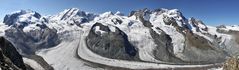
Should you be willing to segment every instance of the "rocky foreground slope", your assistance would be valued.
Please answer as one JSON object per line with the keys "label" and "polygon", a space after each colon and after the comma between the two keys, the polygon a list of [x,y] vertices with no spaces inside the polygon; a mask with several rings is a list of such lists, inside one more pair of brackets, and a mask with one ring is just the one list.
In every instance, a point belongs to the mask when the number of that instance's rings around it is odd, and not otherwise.
{"label": "rocky foreground slope", "polygon": [[235,56],[230,58],[224,63],[223,70],[238,70],[239,68],[239,57],[237,56]]}
{"label": "rocky foreground slope", "polygon": [[2,70],[33,70],[33,69],[24,63],[22,57],[11,43],[3,37],[0,37],[0,64],[1,64],[0,66]]}
{"label": "rocky foreground slope", "polygon": [[30,64],[33,68],[49,70],[56,69],[56,70],[65,69],[73,70],[84,69],[114,69],[118,67],[120,68],[133,69],[194,69],[192,68],[201,69],[207,69],[220,66],[227,58],[239,54],[239,25],[227,26],[222,25],[217,27],[209,26],[205,25],[202,21],[194,18],[186,19],[179,10],[175,9],[170,10],[166,9],[156,9],[154,10],[144,9],[133,11],[127,16],[119,12],[114,13],[112,12],[108,12],[101,14],[94,14],[82,11],[76,8],[70,8],[56,15],[48,16],[43,16],[36,12],[28,10],[22,10],[6,15],[2,24],[0,34],[10,40],[21,55],[30,60],[25,60],[25,62],[35,62],[35,64]]}

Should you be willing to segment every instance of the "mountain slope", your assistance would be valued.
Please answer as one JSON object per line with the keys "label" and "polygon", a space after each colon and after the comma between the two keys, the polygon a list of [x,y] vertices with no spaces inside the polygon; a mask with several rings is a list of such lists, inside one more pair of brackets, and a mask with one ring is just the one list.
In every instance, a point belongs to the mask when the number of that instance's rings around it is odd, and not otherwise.
{"label": "mountain slope", "polygon": [[5,30],[5,35],[8,39],[12,41],[17,48],[20,49],[22,54],[34,54],[37,49],[45,48],[54,46],[55,45],[59,43],[58,39],[58,35],[55,33],[58,32],[54,29],[50,29],[46,24],[45,25],[46,21],[44,17],[40,17],[42,16],[36,12],[28,10],[21,10],[5,16],[4,20],[4,24],[9,26],[9,28]]}

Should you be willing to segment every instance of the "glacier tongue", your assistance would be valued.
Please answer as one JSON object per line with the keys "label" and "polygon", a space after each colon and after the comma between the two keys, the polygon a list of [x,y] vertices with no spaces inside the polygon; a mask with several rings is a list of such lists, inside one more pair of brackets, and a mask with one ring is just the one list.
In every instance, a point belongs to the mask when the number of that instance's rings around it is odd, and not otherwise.
{"label": "glacier tongue", "polygon": [[59,70],[76,70],[80,69],[87,70],[93,70],[97,69],[97,70],[99,69],[100,70],[100,68],[94,68],[90,67],[87,63],[82,60],[78,58],[77,50],[80,44],[81,40],[81,35],[85,33],[82,31],[73,31],[75,32],[70,32],[71,37],[75,38],[74,39],[73,41],[62,41],[60,44],[53,48],[48,49],[44,49],[37,52],[37,55],[39,55],[43,57],[48,63],[54,67],[54,69]]}

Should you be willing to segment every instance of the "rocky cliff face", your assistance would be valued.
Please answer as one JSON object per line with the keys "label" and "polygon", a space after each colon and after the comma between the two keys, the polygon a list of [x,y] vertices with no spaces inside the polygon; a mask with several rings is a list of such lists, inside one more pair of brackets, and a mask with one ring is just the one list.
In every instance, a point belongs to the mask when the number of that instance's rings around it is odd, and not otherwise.
{"label": "rocky cliff face", "polygon": [[0,66],[2,70],[25,70],[27,69],[24,63],[23,62],[22,56],[18,53],[14,46],[7,40],[3,37],[0,37],[0,64],[1,64]]}
{"label": "rocky cliff face", "polygon": [[[135,16],[139,21],[143,23],[144,26],[150,29],[150,34],[153,39],[155,44],[157,45],[153,52],[154,52],[154,56],[157,60],[166,61],[164,62],[183,63],[190,63],[195,64],[208,63],[223,62],[225,59],[226,54],[221,50],[217,44],[218,43],[213,43],[209,40],[202,36],[208,36],[203,32],[207,32],[207,27],[202,21],[192,18],[188,20],[182,15],[182,13],[177,10],[169,10],[161,9],[153,11],[151,11],[147,9],[142,9],[144,10],[133,11],[130,16]],[[174,43],[172,42],[176,40],[180,40]],[[160,19],[161,21],[154,22],[158,19],[159,20]],[[156,13],[156,17],[152,16],[153,15],[155,15]],[[179,34],[176,37],[175,34]],[[171,31],[171,30],[176,30],[172,32]],[[182,43],[177,43],[177,42],[181,42]]]}
{"label": "rocky cliff face", "polygon": [[89,34],[88,35],[86,39],[86,42],[89,48],[90,49],[94,52],[102,56],[109,57],[107,58],[119,59],[136,60],[138,60],[138,56],[137,58],[138,53],[137,49],[132,45],[130,43],[128,40],[128,39],[127,35],[118,28],[113,26],[106,26],[100,23],[95,23],[92,27]]}
{"label": "rocky cliff face", "polygon": [[226,60],[226,61],[223,66],[223,70],[239,70],[239,57],[235,56],[233,57],[232,57]]}

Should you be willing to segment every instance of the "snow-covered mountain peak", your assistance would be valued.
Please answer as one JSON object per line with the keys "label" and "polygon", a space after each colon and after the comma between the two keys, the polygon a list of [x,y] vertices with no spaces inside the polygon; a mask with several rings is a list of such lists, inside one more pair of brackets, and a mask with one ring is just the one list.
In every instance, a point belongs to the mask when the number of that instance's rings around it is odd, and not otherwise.
{"label": "snow-covered mountain peak", "polygon": [[66,9],[62,12],[60,13],[65,14],[71,14],[72,12],[72,15],[75,11],[75,14],[80,11],[78,8],[69,8],[71,9]]}
{"label": "snow-covered mountain peak", "polygon": [[99,14],[99,16],[95,17],[94,20],[95,22],[99,22],[105,25],[105,24],[108,25],[108,24],[111,25],[117,25],[121,26],[121,24],[129,24],[127,23],[123,23],[123,21],[128,22],[129,22],[129,20],[127,16],[119,15],[120,12],[116,13],[118,12],[114,13],[110,11],[108,12],[104,12],[106,13]]}
{"label": "snow-covered mountain peak", "polygon": [[183,16],[181,12],[179,11],[181,10],[175,9],[169,9],[161,8],[153,10],[151,10],[146,8],[144,9],[139,10],[137,11],[142,11],[144,13],[155,13],[155,12],[159,14],[157,15],[162,15],[160,14],[164,13],[164,15],[168,15],[168,17],[182,16]]}
{"label": "snow-covered mountain peak", "polygon": [[56,22],[59,23],[60,21],[60,23],[75,24],[79,26],[80,24],[88,22],[94,19],[96,15],[92,14],[93,13],[88,13],[80,10],[76,8],[69,8],[71,9],[67,9],[60,13],[54,16],[52,16],[48,19],[52,22]]}
{"label": "snow-covered mountain peak", "polygon": [[184,18],[180,11],[177,9],[171,9],[173,10],[169,10],[165,12],[165,15],[169,16],[167,17],[172,17],[177,20],[183,20]]}
{"label": "snow-covered mountain peak", "polygon": [[109,11],[107,12],[106,12],[102,14],[99,15],[99,17],[105,17],[106,18],[111,16],[114,15],[113,12]]}
{"label": "snow-covered mountain peak", "polygon": [[164,14],[163,12],[164,17],[172,18],[173,19],[177,22],[178,26],[183,27],[186,25],[188,25],[186,18],[185,18],[181,12],[177,9],[173,9],[169,10],[165,10]]}
{"label": "snow-covered mountain peak", "polygon": [[124,16],[124,14],[119,11],[118,10],[115,14],[115,15]]}
{"label": "snow-covered mountain peak", "polygon": [[69,8],[71,9],[67,9],[62,12],[60,12],[60,13],[56,15],[51,17],[52,18],[54,19],[52,20],[66,20],[71,18],[76,15],[79,11],[79,9],[75,8]]}
{"label": "snow-covered mountain peak", "polygon": [[147,13],[151,13],[151,11],[149,9],[145,8],[146,9],[141,9],[133,11],[130,11],[132,12],[128,15],[131,16],[141,17],[141,15],[145,15]]}
{"label": "snow-covered mountain peak", "polygon": [[175,14],[181,14],[181,12],[177,9],[170,9],[172,10],[168,10],[168,13],[172,15]]}
{"label": "snow-covered mountain peak", "polygon": [[24,26],[29,24],[27,23],[34,23],[40,21],[41,17],[42,16],[38,13],[34,11],[28,10],[20,10],[22,11],[17,11],[13,13],[9,14],[7,14],[4,18],[3,24],[4,22],[6,25],[10,25],[9,26],[14,24],[19,25],[24,25]]}
{"label": "snow-covered mountain peak", "polygon": [[188,19],[188,23],[191,25],[191,29],[198,32],[201,31],[207,31],[208,28],[207,27],[201,20],[193,18],[194,17],[192,17]]}
{"label": "snow-covered mountain peak", "polygon": [[[45,24],[49,22],[46,22],[47,18],[43,17],[38,13],[34,11],[28,10],[23,10],[19,11],[9,14],[5,16],[4,21],[5,25],[8,25],[9,29],[8,27],[4,32],[5,36],[10,40],[16,45],[19,47],[21,47],[22,48],[18,50],[20,50],[22,54],[30,54],[35,53],[36,49],[40,46],[47,45],[47,46],[55,44],[55,42],[51,43],[45,43],[50,41],[51,40],[56,41],[58,38],[56,34],[57,31],[55,29],[47,28],[49,27]],[[20,40],[15,40],[17,38]],[[29,43],[26,43],[24,42],[28,42]],[[34,47],[33,45],[34,43]],[[56,40],[53,40],[54,39]],[[17,42],[19,43],[16,43]],[[30,44],[32,45],[29,45]],[[27,48],[29,49],[26,49]]]}
{"label": "snow-covered mountain peak", "polygon": [[172,26],[177,29],[181,29],[178,31],[182,31],[180,30],[185,29],[191,30],[191,26],[189,25],[188,21],[178,9],[169,9],[159,8],[161,9],[156,9],[152,11],[151,12],[150,17],[150,21],[152,24],[158,26],[156,25],[162,26],[160,25]]}
{"label": "snow-covered mountain peak", "polygon": [[22,15],[33,15],[38,18],[42,17],[41,16],[40,14],[34,11],[30,10],[19,10],[21,11],[16,11],[6,15],[10,15],[17,14]]}
{"label": "snow-covered mountain peak", "polygon": [[[131,17],[134,16],[141,21],[143,20],[145,21],[149,21],[151,19],[157,20],[162,22],[167,21],[171,21],[171,20],[175,22],[177,22],[176,25],[181,27],[185,27],[183,26],[188,25],[187,19],[186,19],[178,9],[167,9],[161,8],[153,10],[150,10],[146,8],[145,9],[141,9],[136,11],[132,11],[129,16]],[[162,20],[164,21],[161,21]]]}

